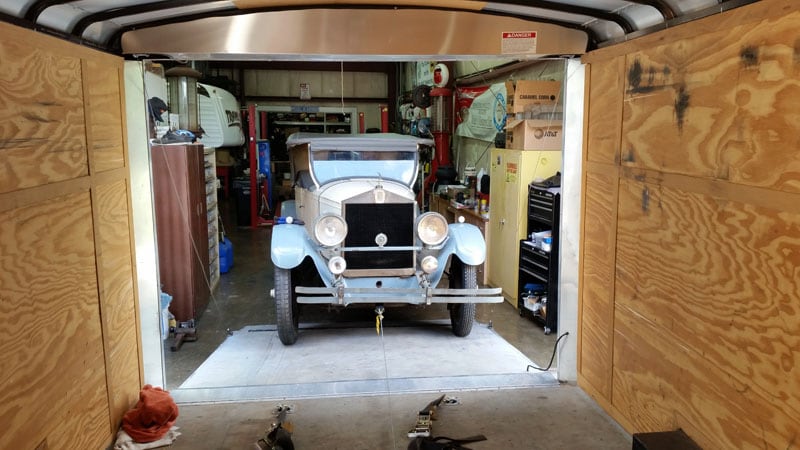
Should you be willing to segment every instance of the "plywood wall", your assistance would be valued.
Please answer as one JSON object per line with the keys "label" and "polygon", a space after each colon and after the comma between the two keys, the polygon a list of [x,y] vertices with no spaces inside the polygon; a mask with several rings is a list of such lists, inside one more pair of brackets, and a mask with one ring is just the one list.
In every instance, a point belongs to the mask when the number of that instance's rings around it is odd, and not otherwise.
{"label": "plywood wall", "polygon": [[621,45],[588,54],[588,122],[585,155],[581,306],[579,360],[579,384],[630,432],[659,431],[683,428],[703,449],[800,448],[800,172],[800,4],[786,0],[766,0]]}
{"label": "plywood wall", "polygon": [[0,448],[31,448],[100,449],[109,446],[125,411],[135,404],[141,384],[135,281],[123,115],[122,59],[90,50],[0,22],[0,170],[0,372]]}

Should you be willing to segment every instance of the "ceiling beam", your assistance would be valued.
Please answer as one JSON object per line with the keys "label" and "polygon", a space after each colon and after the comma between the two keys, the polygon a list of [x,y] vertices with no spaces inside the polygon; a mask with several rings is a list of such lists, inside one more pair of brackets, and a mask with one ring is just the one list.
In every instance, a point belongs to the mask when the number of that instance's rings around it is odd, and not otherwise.
{"label": "ceiling beam", "polygon": [[39,16],[43,11],[52,6],[73,2],[75,0],[39,0],[30,5],[24,16],[26,20],[27,20],[33,23],[37,22]]}
{"label": "ceiling beam", "polygon": [[621,15],[604,10],[594,8],[590,8],[558,2],[542,0],[504,0],[498,3],[521,6],[545,9],[572,14],[587,16],[602,20],[610,21],[615,23],[621,27],[626,34],[636,30],[633,24],[626,18]]}
{"label": "ceiling beam", "polygon": [[85,30],[87,28],[94,23],[111,20],[116,18],[151,12],[160,11],[181,7],[207,3],[207,0],[166,0],[123,7],[118,7],[105,10],[85,16],[78,21],[68,33],[80,38]]}
{"label": "ceiling beam", "polygon": [[665,21],[673,19],[676,17],[675,11],[663,0],[626,0],[634,3],[649,6],[654,8],[661,14]]}

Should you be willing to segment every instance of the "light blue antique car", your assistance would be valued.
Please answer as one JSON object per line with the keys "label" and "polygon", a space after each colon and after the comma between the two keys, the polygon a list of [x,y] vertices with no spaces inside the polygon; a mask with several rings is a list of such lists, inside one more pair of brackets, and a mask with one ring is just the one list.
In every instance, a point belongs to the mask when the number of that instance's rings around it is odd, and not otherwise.
{"label": "light blue antique car", "polygon": [[[448,303],[453,333],[462,337],[470,333],[475,320],[475,303],[502,302],[501,289],[478,289],[475,267],[485,261],[486,243],[477,227],[464,223],[448,224],[443,216],[434,212],[420,212],[413,187],[417,178],[420,149],[433,146],[432,140],[397,134],[336,135],[297,133],[287,139],[293,175],[295,199],[281,203],[281,222],[273,227],[271,257],[275,267],[275,287],[273,293],[276,303],[278,335],[284,345],[294,344],[298,336],[299,304],[325,304],[345,307],[352,304],[371,304],[380,314],[384,306],[399,304],[427,305]],[[437,288],[448,266],[449,288]]]}

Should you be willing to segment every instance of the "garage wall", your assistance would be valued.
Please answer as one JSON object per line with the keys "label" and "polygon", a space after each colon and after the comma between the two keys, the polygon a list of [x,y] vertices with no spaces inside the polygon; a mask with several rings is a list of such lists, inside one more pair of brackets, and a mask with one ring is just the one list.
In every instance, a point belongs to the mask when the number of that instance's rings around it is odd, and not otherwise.
{"label": "garage wall", "polygon": [[[344,98],[344,107],[355,107],[359,113],[365,113],[365,128],[381,128],[381,114],[380,105],[388,103],[391,81],[385,72],[369,71],[293,70],[288,69],[224,68],[216,66],[206,72],[218,76],[223,76],[235,81],[241,83],[243,96],[247,103],[254,103],[264,106],[298,106],[307,105],[325,107],[342,107],[342,98]],[[301,83],[309,83],[311,100],[299,100]]]}
{"label": "garage wall", "polygon": [[588,95],[585,158],[579,370],[579,384],[630,432],[684,429],[702,448],[795,448],[800,440],[800,243],[800,19],[796,1],[777,0],[761,2],[586,55]]}
{"label": "garage wall", "polygon": [[129,181],[123,121],[122,59],[0,22],[0,104],[0,335],[0,424],[0,448],[103,448],[109,445],[125,411],[135,404],[141,385],[139,343],[131,231]]}
{"label": "garage wall", "polygon": [[[487,74],[476,79],[466,86],[489,86],[499,83],[504,83],[509,80],[541,80],[558,81],[562,83],[562,93],[564,88],[565,60],[557,59],[532,62],[528,65],[508,72],[504,72],[499,75]],[[490,168],[490,148],[494,147],[494,143],[466,137],[454,135],[453,139],[455,144],[454,159],[458,173],[462,174],[465,166],[473,166],[478,170],[483,169],[489,174]],[[471,68],[476,71],[481,65],[466,62],[458,65],[460,70]],[[464,76],[473,74],[457,72],[457,76]],[[563,97],[558,103],[563,106]]]}

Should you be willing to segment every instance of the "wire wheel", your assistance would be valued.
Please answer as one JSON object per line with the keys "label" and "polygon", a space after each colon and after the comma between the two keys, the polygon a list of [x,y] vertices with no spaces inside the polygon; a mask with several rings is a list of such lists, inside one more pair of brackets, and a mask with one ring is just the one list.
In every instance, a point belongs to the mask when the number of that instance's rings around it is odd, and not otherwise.
{"label": "wire wheel", "polygon": [[[474,303],[452,303],[447,305],[450,313],[451,323],[453,334],[459,337],[467,337],[470,333],[475,319],[476,307]],[[459,289],[477,289],[477,270],[476,266],[465,264],[454,255],[451,260],[449,279],[450,288]]]}
{"label": "wire wheel", "polygon": [[277,328],[279,339],[285,345],[291,345],[295,343],[298,337],[299,319],[299,313],[298,304],[296,300],[295,285],[292,280],[292,271],[289,269],[284,269],[276,267],[274,272],[275,284],[275,296]]}

